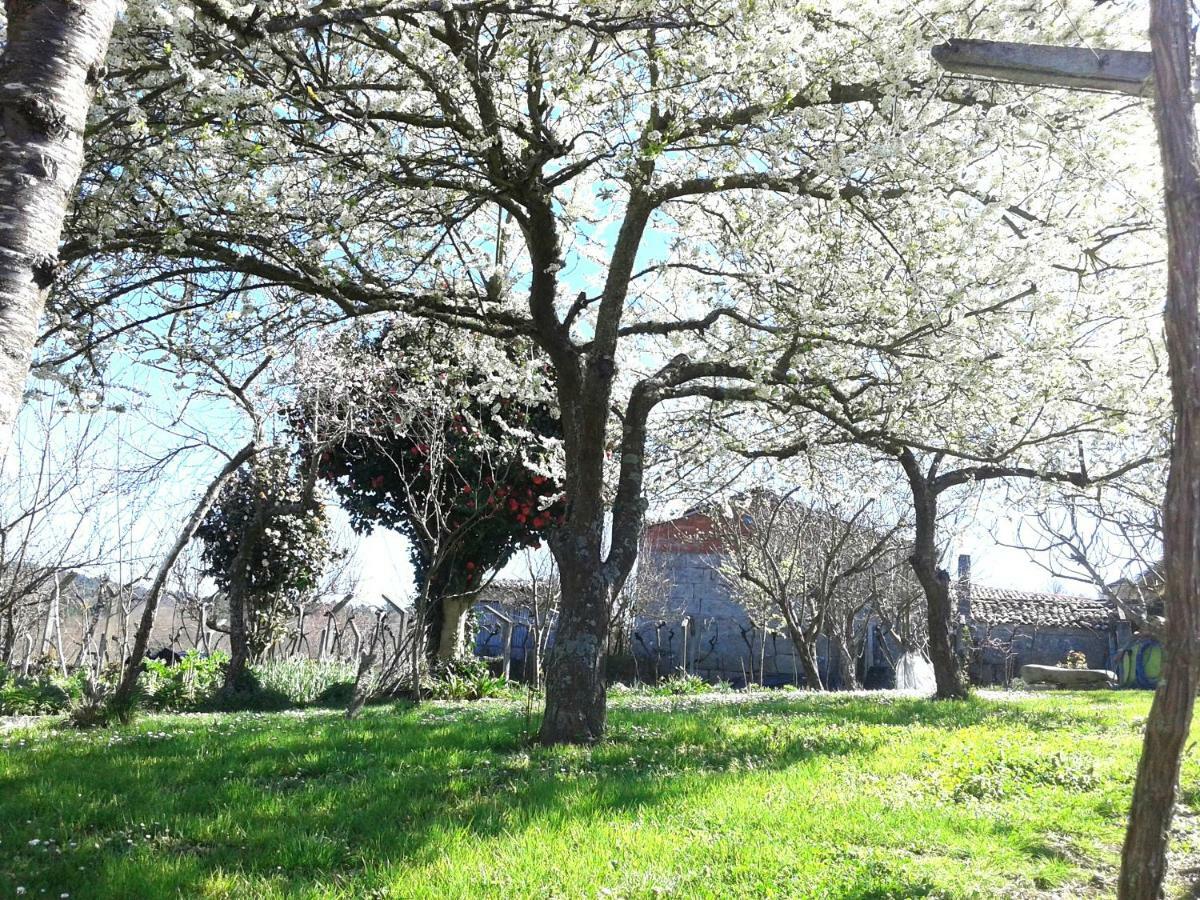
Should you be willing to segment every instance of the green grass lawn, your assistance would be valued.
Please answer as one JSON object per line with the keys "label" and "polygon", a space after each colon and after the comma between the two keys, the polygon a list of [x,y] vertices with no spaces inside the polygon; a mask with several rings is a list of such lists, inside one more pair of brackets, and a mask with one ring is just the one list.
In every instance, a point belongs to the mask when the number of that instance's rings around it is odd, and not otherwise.
{"label": "green grass lawn", "polygon": [[[522,709],[511,703],[377,707],[350,723],[334,712],[160,715],[111,731],[75,732],[48,723],[0,735],[0,895],[136,898],[185,897],[969,897],[1104,896],[1110,892],[1149,694],[1102,692],[980,697],[964,704],[939,704],[897,696],[769,695],[614,699],[608,741],[600,747],[545,750],[526,746]],[[1184,785],[1196,785],[1197,765],[1187,762]]]}

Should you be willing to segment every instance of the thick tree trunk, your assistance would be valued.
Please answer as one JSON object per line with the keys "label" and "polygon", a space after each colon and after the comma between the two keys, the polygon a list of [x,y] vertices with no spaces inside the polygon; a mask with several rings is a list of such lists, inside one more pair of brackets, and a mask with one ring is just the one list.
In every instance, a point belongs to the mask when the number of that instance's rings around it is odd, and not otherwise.
{"label": "thick tree trunk", "polygon": [[912,491],[914,507],[914,549],[909,561],[926,597],[930,660],[934,669],[937,699],[965,699],[968,695],[968,689],[956,656],[953,642],[954,612],[949,590],[949,578],[939,571],[936,543],[937,499],[913,454],[906,449],[900,458]]}
{"label": "thick tree trunk", "polygon": [[134,640],[134,644],[120,682],[112,700],[113,708],[120,711],[129,707],[145,655],[160,599],[171,571],[177,559],[192,538],[217,497],[224,484],[244,462],[251,458],[255,451],[255,445],[252,441],[230,458],[209,484],[204,494],[194,508],[167,555],[161,562],[153,582],[146,596],[144,609]]}
{"label": "thick tree trunk", "polygon": [[860,688],[855,670],[854,657],[849,648],[846,640],[838,638],[830,642],[833,644],[836,656],[840,686],[840,690],[855,690]]}
{"label": "thick tree trunk", "polygon": [[467,596],[443,597],[441,603],[442,613],[436,655],[439,660],[450,660],[462,655],[465,637],[465,626],[475,598],[472,594]]}
{"label": "thick tree trunk", "polygon": [[[550,537],[560,576],[560,612],[545,666],[546,709],[538,736],[542,744],[576,743],[589,744],[602,740],[606,719],[606,684],[605,657],[610,619],[610,589],[615,580],[602,555],[605,511],[603,480],[608,411],[613,363],[611,357],[591,357],[583,384],[559,377],[559,404],[563,414],[566,479],[564,489],[568,502],[567,521]],[[613,547],[627,540],[620,527],[614,526]]]}
{"label": "thick tree trunk", "polygon": [[594,566],[582,565],[568,553],[557,554],[561,580],[562,606],[546,668],[546,708],[538,739],[544,744],[598,742],[603,736],[606,719],[606,701],[605,650],[608,627],[608,587],[601,574],[598,557]]}
{"label": "thick tree trunk", "polygon": [[228,695],[235,692],[248,664],[250,655],[248,630],[246,622],[246,611],[245,592],[239,584],[230,583],[227,593],[230,617],[229,635],[230,641],[230,659],[227,665],[222,690],[223,694]]}
{"label": "thick tree trunk", "polygon": [[83,131],[95,88],[103,76],[103,65],[118,7],[118,0],[6,0],[7,40],[0,63],[0,211],[0,458],[7,450],[26,381],[42,308],[57,267],[57,252],[63,221],[83,165]]}
{"label": "thick tree trunk", "polygon": [[248,607],[250,602],[251,578],[250,574],[251,554],[255,551],[268,519],[271,503],[261,496],[260,501],[256,502],[254,515],[244,524],[238,551],[230,565],[226,591],[230,617],[229,633],[230,643],[230,660],[227,666],[221,693],[228,698],[238,690],[244,673],[251,660],[251,637],[248,619]]}
{"label": "thick tree trunk", "polygon": [[1164,514],[1165,614],[1163,671],[1147,722],[1124,846],[1118,892],[1121,900],[1153,900],[1161,895],[1167,864],[1168,837],[1176,798],[1181,761],[1189,733],[1200,672],[1200,383],[1200,168],[1192,92],[1193,35],[1187,0],[1152,0],[1150,32],[1156,97],[1155,116],[1163,165],[1168,234],[1168,285],[1165,322],[1174,409],[1174,438]]}
{"label": "thick tree trunk", "polygon": [[819,659],[815,647],[806,645],[798,649],[801,667],[805,677],[806,687],[815,690],[824,691],[826,687],[820,674]]}

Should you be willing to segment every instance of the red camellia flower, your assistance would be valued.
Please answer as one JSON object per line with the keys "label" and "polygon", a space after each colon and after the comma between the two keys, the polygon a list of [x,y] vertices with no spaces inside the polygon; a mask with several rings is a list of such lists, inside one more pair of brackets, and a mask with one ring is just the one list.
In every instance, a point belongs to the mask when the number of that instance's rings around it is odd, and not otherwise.
{"label": "red camellia flower", "polygon": [[468,561],[466,564],[466,569],[469,571],[473,571],[477,565],[472,561]]}
{"label": "red camellia flower", "polygon": [[386,479],[384,475],[376,475],[370,480],[371,488],[377,490],[383,485]]}

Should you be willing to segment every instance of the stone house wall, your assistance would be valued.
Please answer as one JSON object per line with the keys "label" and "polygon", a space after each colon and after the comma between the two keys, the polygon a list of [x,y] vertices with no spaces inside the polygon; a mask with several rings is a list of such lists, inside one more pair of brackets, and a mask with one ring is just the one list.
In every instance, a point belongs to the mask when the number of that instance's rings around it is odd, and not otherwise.
{"label": "stone house wall", "polygon": [[1003,624],[986,628],[978,626],[971,628],[974,646],[971,661],[972,681],[981,684],[1003,684],[1020,675],[1020,666],[1028,664],[1056,665],[1063,661],[1069,652],[1075,651],[1085,653],[1088,667],[1114,670],[1118,650],[1130,636],[1130,628],[1126,622],[1109,628],[1067,627],[1048,627],[1036,628],[1024,625]]}

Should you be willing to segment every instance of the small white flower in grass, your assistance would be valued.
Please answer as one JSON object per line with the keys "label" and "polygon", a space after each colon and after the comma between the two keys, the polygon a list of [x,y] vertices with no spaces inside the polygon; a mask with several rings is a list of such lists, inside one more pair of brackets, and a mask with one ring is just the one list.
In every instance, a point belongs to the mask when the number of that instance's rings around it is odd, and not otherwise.
{"label": "small white flower in grass", "polygon": [[29,846],[34,847],[38,846],[41,842],[40,839],[32,839],[28,842]]}
{"label": "small white flower in grass", "polygon": [[16,889],[16,894],[20,896],[26,894],[26,886],[18,886]]}

